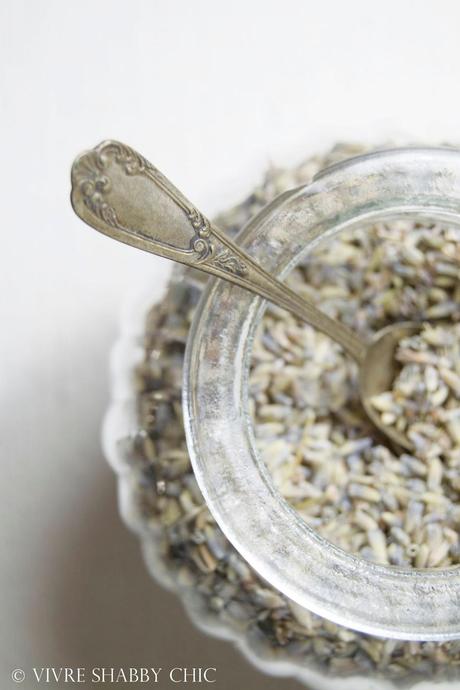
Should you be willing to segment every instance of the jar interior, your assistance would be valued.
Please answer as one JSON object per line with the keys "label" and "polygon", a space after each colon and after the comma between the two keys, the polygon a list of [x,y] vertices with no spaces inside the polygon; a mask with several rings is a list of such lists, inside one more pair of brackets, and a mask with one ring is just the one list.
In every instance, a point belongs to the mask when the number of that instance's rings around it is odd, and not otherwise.
{"label": "jar interior", "polygon": [[403,568],[446,568],[460,564],[460,472],[460,225],[432,215],[407,214],[374,219],[370,224],[347,228],[307,249],[285,278],[292,289],[366,339],[388,324],[408,320],[429,324],[420,336],[400,346],[398,354],[400,374],[394,388],[378,402],[388,424],[398,424],[417,441],[414,452],[399,452],[381,439],[362,410],[358,396],[357,366],[338,344],[283,310],[269,305],[263,314],[254,337],[248,375],[248,414],[252,420],[255,444],[278,492],[319,535],[347,552],[373,562]]}

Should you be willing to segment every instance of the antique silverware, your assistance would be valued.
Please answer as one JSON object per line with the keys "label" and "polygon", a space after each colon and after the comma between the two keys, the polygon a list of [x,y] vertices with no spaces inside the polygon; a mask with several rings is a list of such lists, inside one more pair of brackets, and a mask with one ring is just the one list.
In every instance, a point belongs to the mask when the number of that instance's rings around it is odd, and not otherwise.
{"label": "antique silverware", "polygon": [[288,310],[301,320],[316,328],[336,341],[359,364],[359,388],[363,407],[375,426],[393,441],[405,448],[411,449],[412,445],[406,437],[395,429],[384,425],[370,401],[372,397],[390,388],[396,371],[395,351],[400,340],[420,330],[421,324],[410,322],[393,324],[379,331],[366,343],[344,325],[331,319],[307,299],[298,297],[292,290],[262,269],[253,259],[214,225],[156,168],[138,153],[126,145],[116,141],[107,140],[91,150],[80,155],[73,164],[71,201],[76,214],[90,226],[115,239],[138,248],[190,266],[236,284]]}

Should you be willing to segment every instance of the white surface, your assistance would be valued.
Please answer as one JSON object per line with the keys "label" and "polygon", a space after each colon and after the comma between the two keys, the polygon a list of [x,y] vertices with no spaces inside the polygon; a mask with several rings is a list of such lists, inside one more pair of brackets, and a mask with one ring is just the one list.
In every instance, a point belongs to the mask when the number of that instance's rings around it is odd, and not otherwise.
{"label": "white surface", "polygon": [[[160,289],[170,268],[165,262],[116,244],[86,228],[73,216],[68,200],[70,162],[78,152],[109,136],[130,143],[155,163],[207,213],[240,199],[257,180],[268,163],[290,163],[339,139],[381,140],[393,137],[429,142],[459,141],[460,69],[458,38],[460,7],[455,0],[426,0],[422,3],[389,0],[379,3],[351,0],[230,2],[112,1],[3,0],[0,6],[0,100],[2,133],[0,295],[2,400],[0,526],[2,538],[0,659],[1,686],[5,688],[11,667],[84,662],[89,653],[81,641],[89,636],[92,653],[104,649],[105,663],[117,664],[119,650],[139,649],[135,633],[123,635],[122,625],[141,602],[124,578],[143,578],[142,565],[133,573],[126,564],[129,542],[116,522],[104,532],[97,531],[114,509],[113,484],[99,452],[98,428],[107,400],[106,354],[114,338],[121,299],[156,271]],[[106,602],[105,627],[90,618],[100,601],[98,592]],[[243,665],[242,683],[258,678]],[[107,542],[113,530],[125,548]],[[123,606],[119,618],[110,618],[121,597]],[[36,687],[29,679],[22,687]]]}

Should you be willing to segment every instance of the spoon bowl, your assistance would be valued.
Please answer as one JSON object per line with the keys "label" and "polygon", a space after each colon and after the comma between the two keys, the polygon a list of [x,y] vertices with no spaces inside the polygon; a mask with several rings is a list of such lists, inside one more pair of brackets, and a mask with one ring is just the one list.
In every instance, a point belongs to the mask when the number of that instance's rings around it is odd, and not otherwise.
{"label": "spoon bowl", "polygon": [[361,364],[359,372],[359,388],[361,400],[366,413],[376,427],[380,429],[397,445],[407,450],[413,450],[413,445],[404,433],[391,426],[383,424],[378,411],[372,404],[373,397],[391,389],[394,380],[398,372],[398,367],[395,355],[400,341],[421,331],[422,324],[415,322],[401,322],[384,327],[373,335]]}

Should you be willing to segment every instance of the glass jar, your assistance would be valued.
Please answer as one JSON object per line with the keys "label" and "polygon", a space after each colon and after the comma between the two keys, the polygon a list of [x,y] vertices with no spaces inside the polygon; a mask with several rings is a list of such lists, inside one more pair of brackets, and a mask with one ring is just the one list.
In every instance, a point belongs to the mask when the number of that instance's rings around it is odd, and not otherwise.
{"label": "glass jar", "polygon": [[[259,299],[239,288],[214,280],[209,283],[195,313],[192,330],[188,337],[183,397],[187,443],[196,477],[207,504],[223,533],[254,572],[285,600],[291,601],[299,621],[311,611],[341,626],[390,639],[437,641],[455,640],[460,637],[459,569],[410,570],[378,565],[350,555],[316,534],[279,494],[257,452],[248,407],[248,372],[254,333],[266,305]],[[283,194],[256,216],[239,236],[238,241],[266,270],[282,278],[317,245],[341,231],[385,219],[407,217],[438,220],[458,227],[460,215],[460,153],[450,149],[410,149],[383,151],[347,160],[318,173],[312,183]],[[124,338],[115,355],[115,402],[108,417],[105,436],[106,452],[121,476],[121,508],[127,522],[141,533],[152,572],[171,587],[171,581],[154,544],[160,537],[157,526],[146,531],[144,508],[132,470],[135,446],[145,446],[149,434],[138,432],[138,401],[132,398],[132,369],[145,364],[145,347],[133,346],[135,328]],[[203,607],[192,587],[182,586],[195,619],[211,631],[240,641],[252,658],[263,659],[264,669],[290,673],[318,688],[392,687],[392,682],[382,676],[376,686],[369,669],[361,674],[334,680],[316,668],[311,655],[304,657],[276,648],[271,656],[261,642],[223,622]],[[181,277],[175,287],[181,290]]]}

